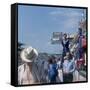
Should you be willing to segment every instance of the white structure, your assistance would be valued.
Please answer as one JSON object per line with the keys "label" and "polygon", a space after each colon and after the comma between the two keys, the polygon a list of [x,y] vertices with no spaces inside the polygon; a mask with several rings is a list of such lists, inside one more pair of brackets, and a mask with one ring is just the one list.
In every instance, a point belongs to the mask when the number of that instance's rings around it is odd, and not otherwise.
{"label": "white structure", "polygon": [[54,44],[60,44],[61,42],[63,33],[61,32],[53,32],[52,38],[51,39],[51,43]]}

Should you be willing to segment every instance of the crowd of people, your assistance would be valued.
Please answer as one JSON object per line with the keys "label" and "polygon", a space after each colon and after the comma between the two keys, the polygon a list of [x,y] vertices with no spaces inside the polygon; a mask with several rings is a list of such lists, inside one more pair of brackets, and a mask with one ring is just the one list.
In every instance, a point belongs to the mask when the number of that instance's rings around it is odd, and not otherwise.
{"label": "crowd of people", "polygon": [[[75,49],[73,51],[69,50],[72,49],[68,46],[70,46],[70,42],[68,38],[67,39],[67,35],[66,32],[63,36],[63,38],[61,42],[63,49],[62,56],[57,60],[56,61],[54,56],[54,58],[50,58],[49,61],[49,67],[48,74],[50,82],[52,83],[56,82],[56,79],[59,75],[60,81],[61,82],[73,82],[75,75],[74,77],[74,73],[77,69],[78,73],[82,66],[83,67],[84,67],[85,61],[84,53],[86,50],[86,39],[83,33],[82,34],[82,29],[80,28],[79,27],[77,37],[75,38],[77,38],[74,44],[76,45]],[[60,74],[61,72],[62,74],[62,75]]]}
{"label": "crowd of people", "polygon": [[[86,49],[86,39],[82,32],[82,30],[80,27],[78,30],[77,38],[74,44],[77,46],[75,47],[74,51],[71,51],[70,44],[70,42],[69,37],[68,39],[66,32],[63,36],[63,40],[62,38],[61,42],[63,49],[62,55],[58,58],[53,55],[49,56],[48,60],[47,60],[43,62],[43,66],[44,68],[44,63],[47,61],[46,69],[39,73],[38,71],[40,71],[37,69],[42,69],[42,67],[38,66],[35,62],[35,60],[39,60],[36,58],[38,58],[38,54],[37,50],[31,47],[26,48],[23,50],[22,50],[20,55],[21,59],[24,63],[25,64],[20,65],[18,68],[18,83],[21,84],[41,84],[41,82],[48,83],[57,83],[57,81],[62,82],[73,82],[74,76],[75,69],[76,70],[80,71],[81,66],[84,66],[85,61],[84,63],[85,58],[84,56],[84,52]],[[44,80],[40,78],[41,74],[43,75],[42,77],[43,79],[45,73],[46,74],[48,78],[46,81],[47,82],[41,81]],[[44,74],[42,74],[43,71],[44,73]]]}
{"label": "crowd of people", "polygon": [[[48,82],[52,83],[56,83],[57,81],[55,80],[59,79],[60,82],[72,82],[73,80],[73,73],[75,70],[75,63],[72,56],[69,52],[67,52],[65,58],[64,56],[63,64],[62,61],[63,60],[59,59],[56,61],[55,57],[50,58],[49,61],[48,75],[50,81]],[[61,74],[62,72],[62,76]]]}

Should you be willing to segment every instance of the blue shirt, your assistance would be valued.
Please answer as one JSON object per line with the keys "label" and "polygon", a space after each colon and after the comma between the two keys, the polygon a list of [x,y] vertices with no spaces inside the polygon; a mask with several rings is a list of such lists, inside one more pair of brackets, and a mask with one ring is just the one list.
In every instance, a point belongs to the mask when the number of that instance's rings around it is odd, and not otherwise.
{"label": "blue shirt", "polygon": [[57,64],[49,64],[49,67],[48,72],[49,78],[55,78],[56,77],[58,73],[57,68]]}
{"label": "blue shirt", "polygon": [[63,72],[72,73],[74,72],[75,68],[75,64],[74,60],[64,60],[63,65]]}

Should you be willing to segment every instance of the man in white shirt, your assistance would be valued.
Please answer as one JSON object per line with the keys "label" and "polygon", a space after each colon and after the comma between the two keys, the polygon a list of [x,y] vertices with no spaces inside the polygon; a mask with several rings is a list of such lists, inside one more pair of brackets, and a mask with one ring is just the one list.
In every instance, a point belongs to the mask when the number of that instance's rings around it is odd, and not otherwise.
{"label": "man in white shirt", "polygon": [[21,85],[32,84],[36,84],[40,82],[39,79],[40,81],[38,70],[36,69],[38,69],[36,64],[34,62],[38,56],[38,52],[35,50],[37,49],[35,49],[30,46],[31,47],[28,47],[24,49],[21,51],[21,56],[20,54],[21,58],[21,60],[25,63],[21,65],[18,67],[18,84]]}

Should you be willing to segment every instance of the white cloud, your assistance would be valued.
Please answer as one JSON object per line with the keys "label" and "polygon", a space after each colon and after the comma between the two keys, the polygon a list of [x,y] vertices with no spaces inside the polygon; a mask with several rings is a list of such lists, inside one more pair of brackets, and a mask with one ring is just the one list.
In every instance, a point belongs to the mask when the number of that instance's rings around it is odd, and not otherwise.
{"label": "white cloud", "polygon": [[67,8],[69,9],[61,8],[63,9],[58,9],[55,11],[50,12],[49,14],[51,17],[51,18],[55,24],[57,23],[60,27],[61,28],[64,30],[66,30],[66,31],[70,29],[70,30],[73,29],[77,28],[78,26],[78,24],[82,17],[82,12],[83,14],[82,10],[78,9],[80,10],[75,9]]}
{"label": "white cloud", "polygon": [[50,15],[55,16],[68,16],[69,17],[74,16],[75,17],[82,16],[82,14],[83,13],[79,12],[81,10],[76,11],[78,10],[72,9],[67,9],[63,8],[61,9],[56,9],[56,10],[49,13]]}
{"label": "white cloud", "polygon": [[63,26],[64,24],[64,27],[68,29],[69,28],[74,28],[78,26],[79,20],[75,18],[69,18],[68,20],[64,21]]}

